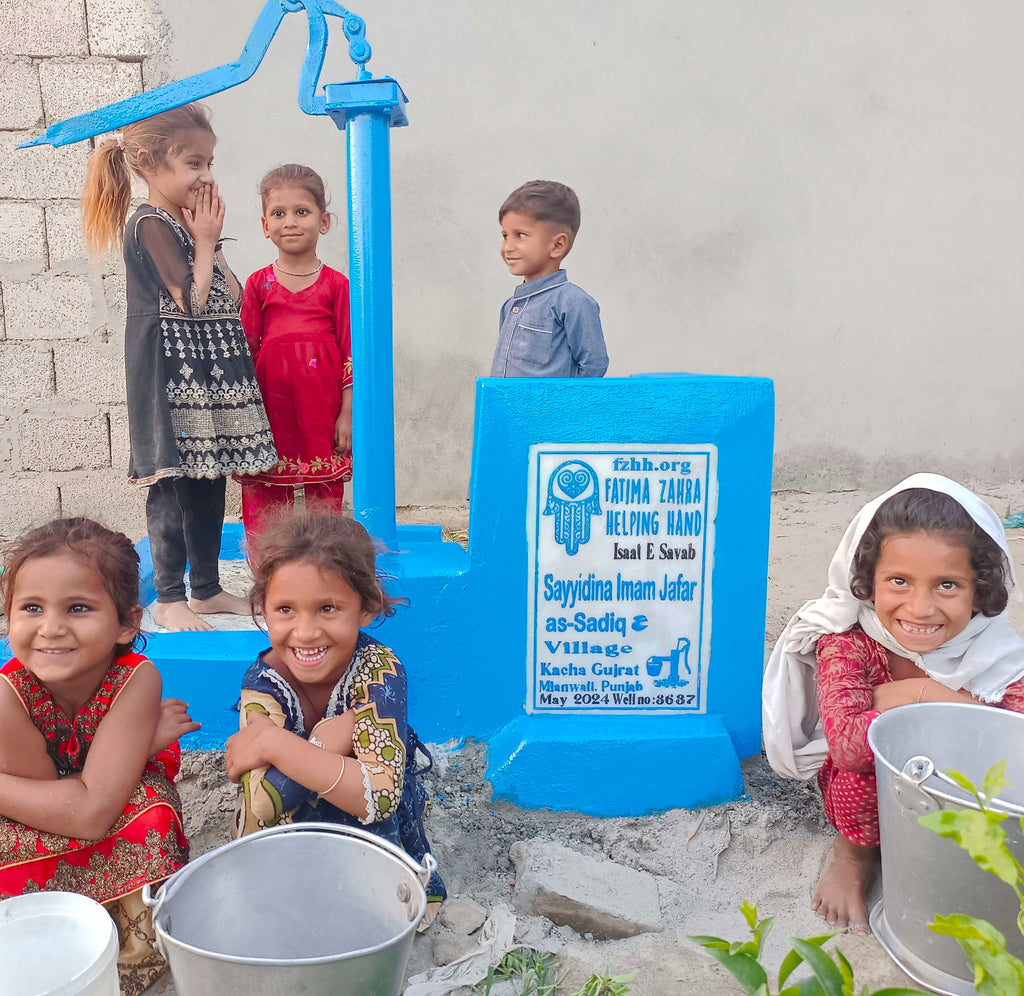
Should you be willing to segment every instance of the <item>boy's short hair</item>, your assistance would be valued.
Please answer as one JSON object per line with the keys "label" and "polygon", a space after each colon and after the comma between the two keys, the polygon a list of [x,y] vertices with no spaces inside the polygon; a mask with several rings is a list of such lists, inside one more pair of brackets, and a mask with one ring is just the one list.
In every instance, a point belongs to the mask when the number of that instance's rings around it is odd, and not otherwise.
{"label": "boy's short hair", "polygon": [[499,210],[499,224],[507,212],[516,212],[530,217],[537,221],[548,222],[564,228],[570,233],[570,246],[580,227],[580,205],[576,194],[570,187],[555,181],[532,180],[524,184],[512,192],[505,200]]}

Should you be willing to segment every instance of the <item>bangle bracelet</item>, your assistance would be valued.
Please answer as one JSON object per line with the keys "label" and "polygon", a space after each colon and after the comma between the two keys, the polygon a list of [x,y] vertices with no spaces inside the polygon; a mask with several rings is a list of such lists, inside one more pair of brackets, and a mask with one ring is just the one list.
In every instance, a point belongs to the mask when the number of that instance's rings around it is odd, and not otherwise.
{"label": "bangle bracelet", "polygon": [[344,755],[339,755],[342,762],[341,768],[335,780],[328,788],[318,793],[322,797],[328,795],[339,783],[344,775],[346,764],[346,759]]}
{"label": "bangle bracelet", "polygon": [[928,679],[924,679],[922,682],[921,688],[917,699],[917,703],[922,703],[924,693],[927,687]]}

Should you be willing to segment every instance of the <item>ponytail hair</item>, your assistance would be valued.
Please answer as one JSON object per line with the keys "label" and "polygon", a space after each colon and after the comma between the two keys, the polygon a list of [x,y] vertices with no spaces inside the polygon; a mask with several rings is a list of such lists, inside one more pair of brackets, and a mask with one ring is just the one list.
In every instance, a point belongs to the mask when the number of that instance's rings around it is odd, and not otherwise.
{"label": "ponytail hair", "polygon": [[85,184],[81,198],[85,241],[93,255],[98,255],[112,244],[120,245],[123,240],[123,231],[130,207],[133,175],[145,180],[146,174],[156,171],[181,146],[179,141],[187,132],[204,131],[214,135],[206,108],[198,103],[191,103],[127,125],[119,137],[105,141],[97,147],[90,158]]}

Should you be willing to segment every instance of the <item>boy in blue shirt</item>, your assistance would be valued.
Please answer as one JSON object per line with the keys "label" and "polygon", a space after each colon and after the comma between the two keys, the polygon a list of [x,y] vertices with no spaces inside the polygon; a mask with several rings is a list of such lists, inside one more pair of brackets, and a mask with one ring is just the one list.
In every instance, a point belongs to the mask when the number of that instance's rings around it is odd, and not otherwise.
{"label": "boy in blue shirt", "polygon": [[572,247],[580,222],[580,204],[573,190],[559,182],[534,180],[510,193],[498,212],[501,229],[501,256],[512,274],[524,278],[511,298],[502,305],[499,338],[490,375],[494,377],[601,377],[607,371],[608,361],[597,301],[569,281],[560,264]]}

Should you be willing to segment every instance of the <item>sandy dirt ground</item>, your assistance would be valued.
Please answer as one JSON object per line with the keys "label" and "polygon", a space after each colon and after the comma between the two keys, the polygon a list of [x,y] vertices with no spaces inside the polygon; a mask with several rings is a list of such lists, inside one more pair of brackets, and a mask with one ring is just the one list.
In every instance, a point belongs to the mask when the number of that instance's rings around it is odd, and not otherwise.
{"label": "sandy dirt ground", "polygon": [[[566,992],[574,992],[593,971],[636,972],[630,991],[637,996],[740,993],[731,977],[685,939],[685,934],[698,933],[745,939],[745,926],[738,909],[743,899],[756,903],[761,913],[779,918],[764,961],[776,966],[788,949],[787,938],[824,933],[823,925],[809,909],[810,894],[832,838],[815,787],[777,777],[759,755],[743,762],[746,796],[735,803],[699,811],[675,810],[645,818],[599,819],[565,812],[527,811],[493,800],[483,776],[486,759],[482,746],[435,745],[436,768],[426,781],[435,804],[426,826],[450,894],[468,896],[488,910],[511,905],[516,870],[508,852],[513,842],[539,837],[658,876],[664,929],[621,940],[599,942],[535,917],[517,914],[516,938],[529,945],[558,951]],[[774,495],[765,647],[769,647],[796,606],[823,590],[827,563],[851,515],[873,494],[865,492],[814,494],[787,492]],[[227,841],[235,793],[223,774],[222,755],[216,752],[187,753],[180,784],[194,856]],[[912,984],[871,937],[844,936],[837,944],[854,966],[858,989]],[[465,529],[465,509],[405,510],[406,521],[440,521],[452,529]],[[424,972],[432,964],[434,927],[415,940],[408,973]],[[1022,508],[1024,495],[1010,490],[985,496],[1001,516]],[[1024,565],[1024,529],[1010,533],[1016,570]],[[1015,596],[1010,611],[1019,632],[1024,626],[1024,603]],[[175,988],[167,979],[150,989],[151,996],[173,996]]]}

